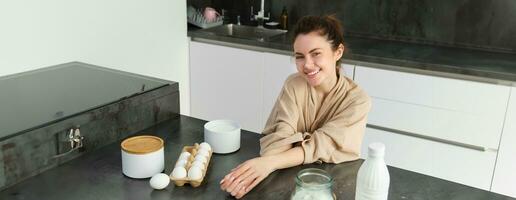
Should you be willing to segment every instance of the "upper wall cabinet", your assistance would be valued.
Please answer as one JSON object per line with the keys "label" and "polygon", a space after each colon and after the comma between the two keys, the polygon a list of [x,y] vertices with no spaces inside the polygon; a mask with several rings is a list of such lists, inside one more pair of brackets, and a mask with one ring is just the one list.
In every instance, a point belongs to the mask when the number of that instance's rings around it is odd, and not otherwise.
{"label": "upper wall cabinet", "polygon": [[262,101],[262,87],[261,83],[263,75],[263,53],[259,52],[227,47],[197,42],[190,42],[190,76],[191,98],[191,116],[206,120],[225,119],[230,119],[238,121],[243,129],[257,132],[261,132],[262,124],[260,116]]}
{"label": "upper wall cabinet", "polygon": [[491,190],[495,192],[514,197],[516,197],[516,129],[516,88],[512,87],[511,95],[508,107],[505,121],[505,125],[503,130],[502,137],[498,153],[498,157],[496,163],[496,167],[493,179],[493,184]]}

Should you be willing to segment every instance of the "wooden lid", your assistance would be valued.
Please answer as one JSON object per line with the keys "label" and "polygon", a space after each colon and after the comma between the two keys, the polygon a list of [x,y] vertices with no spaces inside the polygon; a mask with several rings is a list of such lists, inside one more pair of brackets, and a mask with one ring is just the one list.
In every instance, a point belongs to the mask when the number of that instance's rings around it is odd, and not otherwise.
{"label": "wooden lid", "polygon": [[141,136],[137,136],[125,139],[121,144],[121,148],[126,152],[134,154],[144,154],[154,152],[162,148],[164,144],[163,140],[161,138],[154,136],[147,135],[143,135]]}

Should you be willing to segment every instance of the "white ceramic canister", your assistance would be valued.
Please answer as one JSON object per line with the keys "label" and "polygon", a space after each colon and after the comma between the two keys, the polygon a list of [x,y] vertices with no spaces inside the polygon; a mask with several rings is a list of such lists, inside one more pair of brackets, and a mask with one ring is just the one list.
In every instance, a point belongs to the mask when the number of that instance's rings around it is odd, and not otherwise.
{"label": "white ceramic canister", "polygon": [[216,120],[208,122],[204,126],[204,141],[211,145],[213,153],[223,154],[237,151],[240,147],[240,138],[241,130],[240,126],[237,122],[230,120]]}
{"label": "white ceramic canister", "polygon": [[122,165],[122,170],[125,175],[132,178],[147,178],[151,177],[156,174],[161,173],[164,169],[164,143],[162,139],[155,136],[145,135],[127,138],[121,143]]}

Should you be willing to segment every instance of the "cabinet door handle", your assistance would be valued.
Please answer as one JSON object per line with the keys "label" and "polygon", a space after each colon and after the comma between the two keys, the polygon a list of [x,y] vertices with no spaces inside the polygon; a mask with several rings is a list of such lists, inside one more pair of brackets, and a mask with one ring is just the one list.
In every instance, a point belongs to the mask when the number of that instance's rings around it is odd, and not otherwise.
{"label": "cabinet door handle", "polygon": [[[376,125],[371,124],[367,124],[366,127],[379,130],[390,132],[397,134],[413,137],[432,141],[447,144],[470,149],[485,152],[489,149],[488,148],[480,146],[463,143],[444,139],[433,137],[415,133],[405,131]],[[491,149],[489,148],[490,151],[498,151],[495,149]]]}

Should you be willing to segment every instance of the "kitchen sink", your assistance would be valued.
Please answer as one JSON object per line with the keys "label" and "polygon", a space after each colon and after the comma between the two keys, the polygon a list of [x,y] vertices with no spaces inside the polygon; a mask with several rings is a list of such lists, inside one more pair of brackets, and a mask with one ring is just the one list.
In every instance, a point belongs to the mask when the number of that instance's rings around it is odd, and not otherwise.
{"label": "kitchen sink", "polygon": [[274,29],[268,29],[261,27],[248,26],[244,25],[227,24],[202,30],[204,32],[210,33],[215,35],[232,37],[245,39],[249,39],[261,41],[265,41],[274,36],[280,35],[286,33],[286,30]]}

